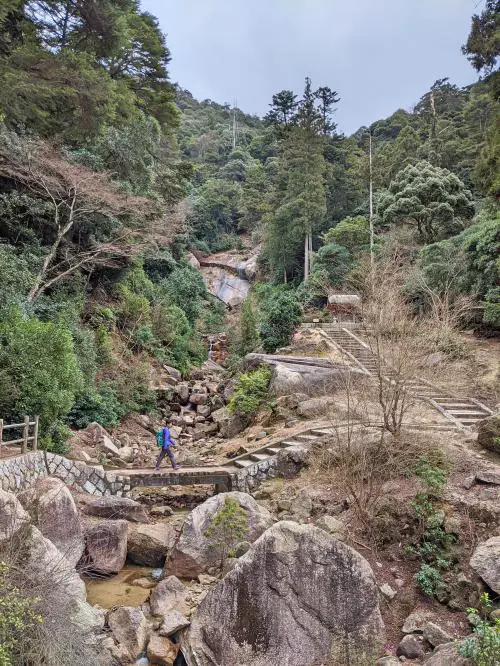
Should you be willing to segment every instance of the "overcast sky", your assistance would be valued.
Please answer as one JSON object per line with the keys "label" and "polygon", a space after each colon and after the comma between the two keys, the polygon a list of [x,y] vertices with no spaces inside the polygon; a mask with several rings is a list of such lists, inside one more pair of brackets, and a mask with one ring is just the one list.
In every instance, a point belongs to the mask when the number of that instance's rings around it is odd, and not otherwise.
{"label": "overcast sky", "polygon": [[261,115],[266,112],[273,93],[286,88],[301,92],[305,75],[311,76],[314,86],[326,85],[337,91],[341,98],[336,117],[340,129],[347,134],[378,119],[389,115],[398,108],[410,108],[436,79],[448,76],[456,84],[465,85],[477,79],[475,73],[460,49],[468,34],[471,15],[481,11],[484,0],[142,0],[142,7],[158,17],[172,53],[171,80],[190,90],[197,99],[209,98],[221,103],[236,101],[243,111]]}

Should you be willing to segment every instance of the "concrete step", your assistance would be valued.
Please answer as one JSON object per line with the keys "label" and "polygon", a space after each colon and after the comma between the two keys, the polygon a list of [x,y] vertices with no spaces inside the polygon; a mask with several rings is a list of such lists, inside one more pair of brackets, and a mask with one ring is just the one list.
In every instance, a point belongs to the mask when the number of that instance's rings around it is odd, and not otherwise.
{"label": "concrete step", "polygon": [[435,399],[439,404],[447,409],[471,409],[485,411],[480,409],[477,404],[470,402],[460,402],[456,400],[449,402],[441,398]]}
{"label": "concrete step", "polygon": [[446,411],[459,420],[463,418],[475,418],[479,420],[486,417],[487,415],[486,413],[481,411],[463,410],[457,411],[459,410],[452,410],[446,407]]}
{"label": "concrete step", "polygon": [[302,443],[304,443],[298,440],[294,438],[294,439],[285,440],[281,442],[283,446],[287,447],[296,446]]}
{"label": "concrete step", "polygon": [[282,447],[272,447],[265,450],[271,455],[275,455],[279,453],[282,449]]}
{"label": "concrete step", "polygon": [[316,440],[318,438],[313,434],[309,433],[306,433],[302,434],[298,434],[293,438],[302,442],[307,442]]}
{"label": "concrete step", "polygon": [[320,429],[315,429],[311,430],[311,434],[315,435],[316,437],[320,437],[327,436],[335,434],[336,430],[333,428],[318,428]]}
{"label": "concrete step", "polygon": [[240,468],[245,468],[253,464],[254,464],[255,461],[244,458],[244,459],[235,460],[232,464],[237,467]]}
{"label": "concrete step", "polygon": [[249,456],[252,460],[256,461],[260,461],[267,460],[271,457],[269,454],[265,453],[256,453],[252,454],[253,453],[249,454]]}

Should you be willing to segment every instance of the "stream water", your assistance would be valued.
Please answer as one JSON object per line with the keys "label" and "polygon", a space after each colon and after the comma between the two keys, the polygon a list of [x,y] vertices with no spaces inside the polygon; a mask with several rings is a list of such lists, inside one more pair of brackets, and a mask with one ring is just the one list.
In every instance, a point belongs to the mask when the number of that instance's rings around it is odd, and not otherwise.
{"label": "stream water", "polygon": [[126,565],[117,575],[105,578],[87,577],[85,581],[87,592],[87,600],[92,605],[97,605],[105,609],[109,609],[116,606],[130,606],[135,607],[139,606],[146,601],[151,590],[132,584],[136,579],[145,578],[153,582],[154,580],[152,573],[156,571],[151,568],[132,565]]}

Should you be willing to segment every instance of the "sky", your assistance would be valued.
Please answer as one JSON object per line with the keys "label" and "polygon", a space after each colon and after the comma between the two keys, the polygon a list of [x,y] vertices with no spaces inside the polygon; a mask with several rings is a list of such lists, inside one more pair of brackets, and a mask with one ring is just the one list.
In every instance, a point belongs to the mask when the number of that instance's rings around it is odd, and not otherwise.
{"label": "sky", "polygon": [[472,14],[481,12],[484,0],[142,0],[142,8],[158,17],[172,55],[170,78],[201,100],[208,98],[220,103],[234,103],[246,113],[266,114],[273,94],[284,89],[302,92],[305,76],[310,76],[314,87],[327,86],[337,91],[341,98],[335,117],[339,130],[347,134],[380,118],[386,117],[399,108],[410,109],[437,79],[445,77],[460,86],[471,83],[478,78],[460,48],[467,38]]}

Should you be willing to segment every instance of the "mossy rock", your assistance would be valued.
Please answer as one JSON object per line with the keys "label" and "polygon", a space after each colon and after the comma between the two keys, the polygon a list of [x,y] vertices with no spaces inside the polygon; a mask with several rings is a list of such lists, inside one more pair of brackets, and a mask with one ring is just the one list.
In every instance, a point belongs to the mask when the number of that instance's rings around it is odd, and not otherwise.
{"label": "mossy rock", "polygon": [[477,425],[478,432],[477,441],[480,446],[486,449],[500,454],[500,413],[497,413],[481,421]]}

